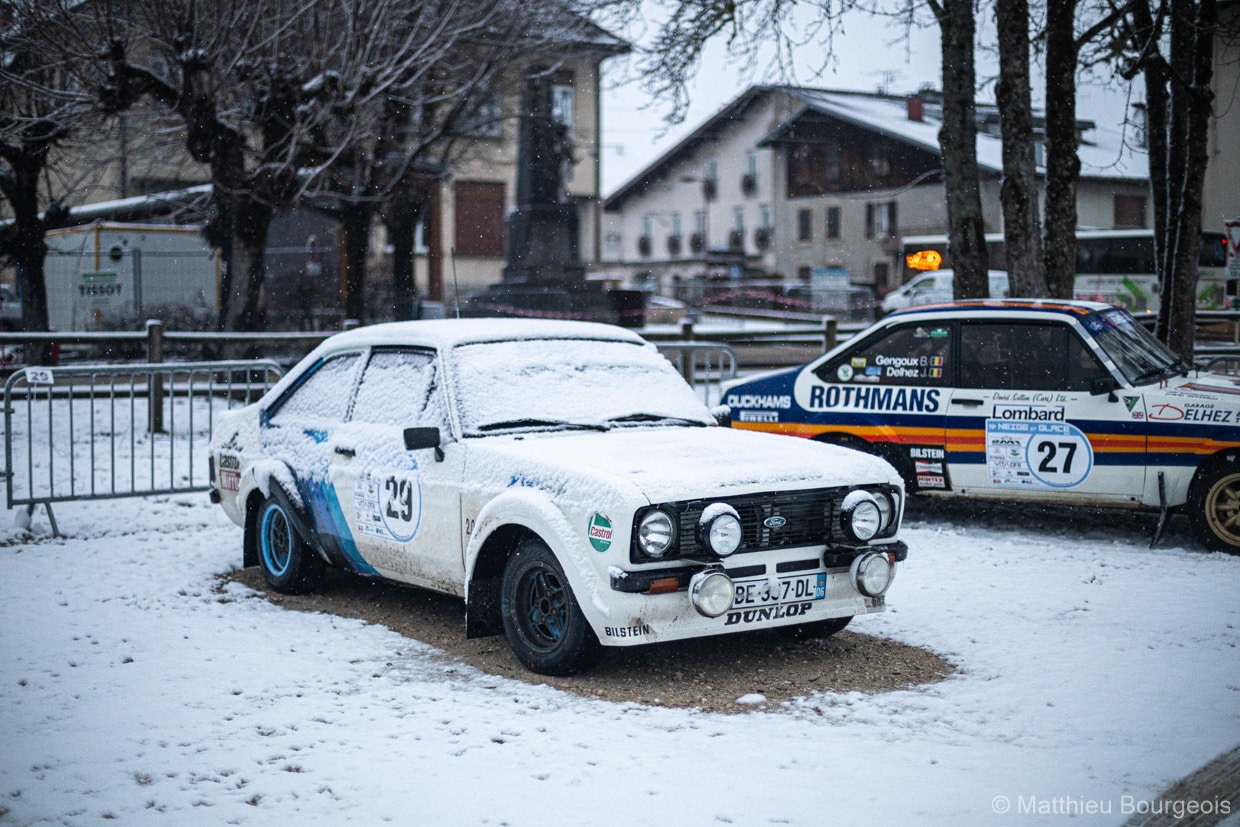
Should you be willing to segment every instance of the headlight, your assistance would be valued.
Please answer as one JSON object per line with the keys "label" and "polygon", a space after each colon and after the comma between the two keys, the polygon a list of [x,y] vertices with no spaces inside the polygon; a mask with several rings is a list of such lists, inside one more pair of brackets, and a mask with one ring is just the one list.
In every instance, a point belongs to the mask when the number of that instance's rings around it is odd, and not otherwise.
{"label": "headlight", "polygon": [[666,512],[656,510],[648,513],[641,520],[638,531],[638,542],[644,555],[654,558],[659,558],[665,555],[672,545],[675,535],[674,523],[671,518]]}
{"label": "headlight", "polygon": [[733,603],[734,589],[732,581],[722,570],[701,570],[692,576],[689,586],[689,597],[694,608],[704,616],[713,618],[722,615],[730,609]]}
{"label": "headlight", "polygon": [[879,491],[871,492],[879,508],[881,517],[881,523],[880,532],[886,532],[891,526],[897,512],[894,496],[886,492]]}
{"label": "headlight", "polygon": [[866,491],[856,490],[849,493],[844,499],[841,505],[841,527],[847,536],[858,541],[867,542],[878,534],[883,525],[882,511],[875,497]]}
{"label": "headlight", "polygon": [[854,560],[850,568],[850,580],[857,591],[865,596],[874,597],[882,595],[892,583],[895,571],[894,566],[884,553],[873,552],[860,555]]}
{"label": "headlight", "polygon": [[699,539],[702,545],[721,557],[729,556],[739,548],[742,540],[742,528],[739,514],[732,506],[722,503],[709,505],[703,512],[699,521]]}

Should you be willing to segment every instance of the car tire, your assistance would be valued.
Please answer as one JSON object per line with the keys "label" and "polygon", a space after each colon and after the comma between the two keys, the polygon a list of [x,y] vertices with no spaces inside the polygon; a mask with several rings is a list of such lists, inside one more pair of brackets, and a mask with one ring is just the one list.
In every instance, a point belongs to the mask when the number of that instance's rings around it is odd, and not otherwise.
{"label": "car tire", "polygon": [[1223,551],[1233,554],[1240,554],[1240,465],[1235,455],[1225,455],[1226,462],[1216,462],[1202,469],[1196,476],[1189,490],[1188,511],[1191,525],[1199,542],[1209,549]]}
{"label": "car tire", "polygon": [[846,628],[854,617],[852,616],[843,617],[797,624],[781,628],[784,632],[795,639],[801,640],[810,639],[823,639],[832,636]]}
{"label": "car tire", "polygon": [[501,588],[501,612],[505,633],[513,652],[521,663],[536,673],[554,676],[570,675],[587,670],[595,664],[603,654],[602,647],[582,612],[559,562],[544,542],[536,539],[523,542],[509,559],[504,570]]}
{"label": "car tire", "polygon": [[286,594],[303,594],[316,590],[322,583],[326,566],[323,560],[305,541],[298,532],[284,506],[269,498],[262,503],[255,525],[259,566],[267,583],[278,592]]}

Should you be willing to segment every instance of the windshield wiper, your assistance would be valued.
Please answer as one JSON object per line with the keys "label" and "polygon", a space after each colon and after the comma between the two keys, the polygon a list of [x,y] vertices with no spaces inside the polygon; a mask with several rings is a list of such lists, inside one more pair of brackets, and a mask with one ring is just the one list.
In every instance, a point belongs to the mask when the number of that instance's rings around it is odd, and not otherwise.
{"label": "windshield wiper", "polygon": [[633,413],[621,416],[609,418],[606,422],[619,424],[630,423],[665,422],[671,422],[700,427],[706,427],[707,423],[696,420],[680,417],[648,413]]}
{"label": "windshield wiper", "polygon": [[1149,369],[1138,375],[1133,381],[1133,385],[1140,385],[1154,379],[1162,379],[1178,373],[1177,364],[1173,363],[1159,367]]}
{"label": "windshield wiper", "polygon": [[475,431],[484,432],[521,428],[540,428],[577,429],[607,431],[606,427],[598,424],[576,423],[560,420],[554,420],[531,418],[524,418],[488,423],[477,427]]}

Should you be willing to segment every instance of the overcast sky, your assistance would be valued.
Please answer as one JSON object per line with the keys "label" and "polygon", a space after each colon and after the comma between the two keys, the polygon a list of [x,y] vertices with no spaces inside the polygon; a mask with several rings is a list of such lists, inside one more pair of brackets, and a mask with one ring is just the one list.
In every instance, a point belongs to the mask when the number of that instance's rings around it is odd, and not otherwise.
{"label": "overcast sky", "polygon": [[[781,77],[768,60],[752,72],[729,60],[721,44],[712,44],[690,90],[692,106],[683,124],[669,128],[663,119],[671,106],[653,99],[641,89],[634,59],[616,58],[604,63],[602,163],[603,195],[612,193],[753,83],[790,82],[813,87],[908,94],[926,85],[941,86],[938,30],[936,25],[913,32],[906,38],[902,28],[861,14],[846,20],[843,34],[834,43],[835,60],[821,73],[823,48],[812,43],[797,52],[796,78]],[[1100,125],[1118,126],[1123,121],[1127,94],[1083,80],[1078,103],[1078,117],[1095,120]],[[994,57],[979,51],[979,80],[988,80],[996,70]],[[615,33],[637,43],[650,33],[638,24],[626,32]],[[1034,105],[1040,107],[1044,99],[1040,78],[1034,78]],[[986,85],[978,100],[993,100],[993,84]],[[990,20],[979,20],[979,27]]]}

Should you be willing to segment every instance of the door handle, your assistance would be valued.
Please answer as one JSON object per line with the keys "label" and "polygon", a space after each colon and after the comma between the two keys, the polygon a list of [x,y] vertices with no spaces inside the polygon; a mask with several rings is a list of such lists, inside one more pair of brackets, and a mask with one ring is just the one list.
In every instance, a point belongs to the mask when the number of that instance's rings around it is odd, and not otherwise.
{"label": "door handle", "polygon": [[952,404],[958,404],[971,407],[981,406],[984,400],[976,399],[952,398]]}
{"label": "door handle", "polygon": [[346,457],[353,458],[356,452],[353,448],[341,446],[337,446],[333,449],[335,453]]}

